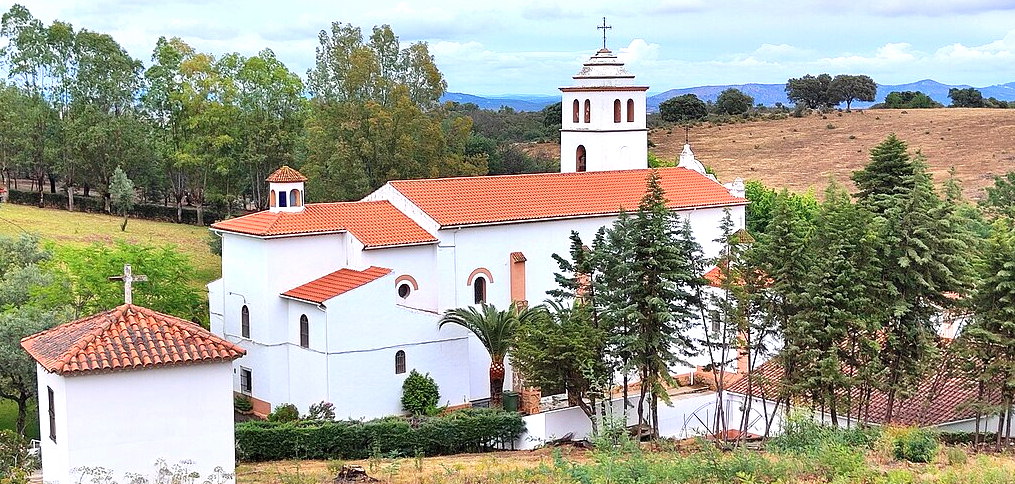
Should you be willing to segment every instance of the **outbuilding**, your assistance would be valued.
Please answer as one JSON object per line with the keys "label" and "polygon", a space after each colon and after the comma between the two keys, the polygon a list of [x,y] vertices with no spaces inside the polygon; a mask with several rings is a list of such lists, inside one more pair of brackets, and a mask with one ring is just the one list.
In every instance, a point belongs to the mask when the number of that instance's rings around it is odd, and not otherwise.
{"label": "outbuilding", "polygon": [[232,361],[244,355],[246,351],[191,322],[131,304],[125,304],[111,310],[69,322],[22,339],[21,344],[37,363],[43,477],[46,483],[67,484],[77,481],[78,468],[105,468],[118,477],[130,472],[150,476],[160,458],[171,467],[181,463],[204,478],[218,471],[233,474],[235,467]]}

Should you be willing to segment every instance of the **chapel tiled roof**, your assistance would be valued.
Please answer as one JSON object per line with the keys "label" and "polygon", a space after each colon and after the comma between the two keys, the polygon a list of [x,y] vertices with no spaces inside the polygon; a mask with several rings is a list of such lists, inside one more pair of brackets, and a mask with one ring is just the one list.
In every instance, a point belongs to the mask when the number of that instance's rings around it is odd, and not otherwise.
{"label": "chapel tiled roof", "polygon": [[278,183],[307,182],[307,178],[296,170],[286,165],[284,165],[267,177],[265,181],[269,182]]}
{"label": "chapel tiled roof", "polygon": [[307,204],[301,212],[278,212],[264,211],[218,222],[212,225],[213,229],[265,237],[349,231],[368,248],[375,247],[416,244],[436,242],[436,238],[387,201],[363,201]]}
{"label": "chapel tiled roof", "polygon": [[380,278],[392,272],[390,269],[372,266],[362,271],[345,268],[336,271],[282,293],[283,296],[314,303],[321,304],[334,297]]}
{"label": "chapel tiled roof", "polygon": [[111,310],[66,323],[22,339],[21,346],[48,371],[63,375],[83,374],[91,372],[128,370],[216,361],[230,361],[245,355],[244,349],[213,334],[194,323],[142,307],[125,304]]}
{"label": "chapel tiled roof", "polygon": [[719,266],[715,266],[710,270],[706,272],[703,276],[708,282],[710,286],[715,287],[721,287],[723,279],[722,271]]}
{"label": "chapel tiled roof", "polygon": [[[977,413],[970,405],[977,397],[977,387],[974,381],[953,371],[954,365],[942,364],[928,372],[921,381],[917,389],[910,398],[896,400],[891,424],[925,426],[933,426],[975,418]],[[771,360],[756,368],[752,377],[753,384],[751,394],[770,400],[776,400],[780,394],[783,371],[778,362]],[[870,396],[869,423],[886,424],[888,394],[875,389]],[[729,386],[727,391],[743,395],[747,394],[747,378],[741,378]],[[852,401],[857,403],[861,400],[860,390],[854,390]],[[990,395],[987,399],[1000,404],[1000,398]],[[846,395],[843,391],[839,399],[845,403]],[[851,414],[857,415],[857,407],[855,403]]]}
{"label": "chapel tiled roof", "polygon": [[[448,226],[615,214],[622,208],[635,211],[644,194],[650,169],[611,171],[487,176],[391,181],[390,185],[405,196],[442,226]],[[665,192],[668,208],[675,209],[744,205],[747,200],[732,196],[723,186],[699,173],[685,168],[659,168],[660,182]]]}

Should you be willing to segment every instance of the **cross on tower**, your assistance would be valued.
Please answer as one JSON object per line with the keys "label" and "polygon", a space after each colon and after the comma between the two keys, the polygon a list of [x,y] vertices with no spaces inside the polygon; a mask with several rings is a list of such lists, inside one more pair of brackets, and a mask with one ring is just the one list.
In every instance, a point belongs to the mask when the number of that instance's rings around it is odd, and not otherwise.
{"label": "cross on tower", "polygon": [[612,26],[607,25],[606,22],[606,17],[603,17],[603,25],[601,26],[597,26],[597,29],[602,29],[603,31],[603,49],[607,49],[607,37],[606,39],[607,33],[607,29],[612,29]]}
{"label": "cross on tower", "polygon": [[685,144],[689,144],[689,131],[690,127],[687,125],[686,124],[684,128],[685,130]]}
{"label": "cross on tower", "polygon": [[133,276],[131,266],[125,263],[122,276],[115,276],[107,277],[109,281],[124,281],[124,299],[126,304],[132,304],[132,283],[136,281],[139,282],[143,282],[148,280],[147,275],[134,275]]}

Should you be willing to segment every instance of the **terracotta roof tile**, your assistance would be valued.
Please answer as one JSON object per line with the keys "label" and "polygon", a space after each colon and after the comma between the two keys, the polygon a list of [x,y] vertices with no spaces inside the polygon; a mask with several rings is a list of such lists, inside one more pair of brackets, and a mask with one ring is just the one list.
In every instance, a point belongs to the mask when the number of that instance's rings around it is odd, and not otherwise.
{"label": "terracotta roof tile", "polygon": [[114,309],[60,325],[21,340],[21,346],[40,364],[50,372],[65,375],[99,371],[118,371],[210,361],[230,361],[244,355],[246,351],[191,322],[135,305],[122,305]]}
{"label": "terracotta roof tile", "polygon": [[267,182],[281,183],[304,182],[308,181],[306,177],[296,170],[286,165],[284,165],[266,178]]}
{"label": "terracotta roof tile", "polygon": [[[636,209],[644,193],[649,169],[633,170],[490,176],[394,181],[388,182],[441,225],[448,226],[581,216],[615,214],[622,208],[631,211]],[[732,196],[722,185],[694,171],[683,168],[660,168],[659,172],[662,186],[668,199],[667,205],[673,209],[746,204],[746,200]]]}
{"label": "terracotta roof tile", "polygon": [[[891,423],[903,425],[932,426],[974,418],[977,412],[969,404],[977,399],[977,389],[975,381],[952,372],[951,368],[955,365],[943,364],[927,373],[912,397],[896,401]],[[775,360],[771,360],[756,368],[752,378],[753,382],[752,393],[774,401],[780,393],[783,370]],[[870,414],[868,419],[870,423],[885,424],[887,413],[887,393],[875,389],[870,396]],[[747,378],[742,378],[729,386],[727,391],[743,395],[747,395]],[[859,390],[854,390],[853,402],[861,401]],[[993,396],[989,399],[996,403],[1000,403],[1000,398]],[[851,414],[856,415],[857,410],[854,405]]]}
{"label": "terracotta roof tile", "polygon": [[213,229],[259,236],[278,236],[349,231],[367,247],[377,247],[436,242],[436,238],[413,221],[387,201],[323,203],[309,204],[300,212],[278,212],[264,211],[212,224]]}
{"label": "terracotta roof tile", "polygon": [[344,268],[282,293],[283,296],[319,304],[323,303],[329,299],[378,279],[393,272],[389,269],[372,266],[362,271]]}

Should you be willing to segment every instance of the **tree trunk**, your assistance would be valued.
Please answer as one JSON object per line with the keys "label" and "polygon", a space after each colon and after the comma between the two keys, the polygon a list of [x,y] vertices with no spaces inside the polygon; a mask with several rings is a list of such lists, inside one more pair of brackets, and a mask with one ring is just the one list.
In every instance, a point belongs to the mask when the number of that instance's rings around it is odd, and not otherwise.
{"label": "tree trunk", "polygon": [[56,186],[56,177],[52,174],[47,174],[50,185],[50,193],[54,194],[57,193]]}
{"label": "tree trunk", "polygon": [[16,424],[16,428],[19,435],[24,436],[25,432],[27,412],[28,401],[28,397],[23,395],[23,398],[21,398],[16,401],[18,408],[18,412]]}
{"label": "tree trunk", "polygon": [[1005,420],[1006,420],[1005,415],[1006,412],[1003,409],[998,416],[998,426],[996,431],[995,446],[995,451],[1001,451],[1001,441],[1003,433],[1003,429]]}
{"label": "tree trunk", "polygon": [[197,225],[202,226],[204,226],[203,209],[203,205],[202,203],[198,203],[196,208],[197,216]]}
{"label": "tree trunk", "polygon": [[73,212],[74,210],[74,190],[73,186],[66,186],[68,198],[68,211]]}
{"label": "tree trunk", "polygon": [[489,371],[490,389],[490,408],[503,408],[502,398],[505,373],[504,359],[503,355],[491,355],[492,360]]}
{"label": "tree trunk", "polygon": [[645,376],[646,371],[641,371],[641,381],[640,394],[637,409],[637,436],[638,442],[641,442],[643,434],[644,410],[644,403],[646,394],[647,384]]}

